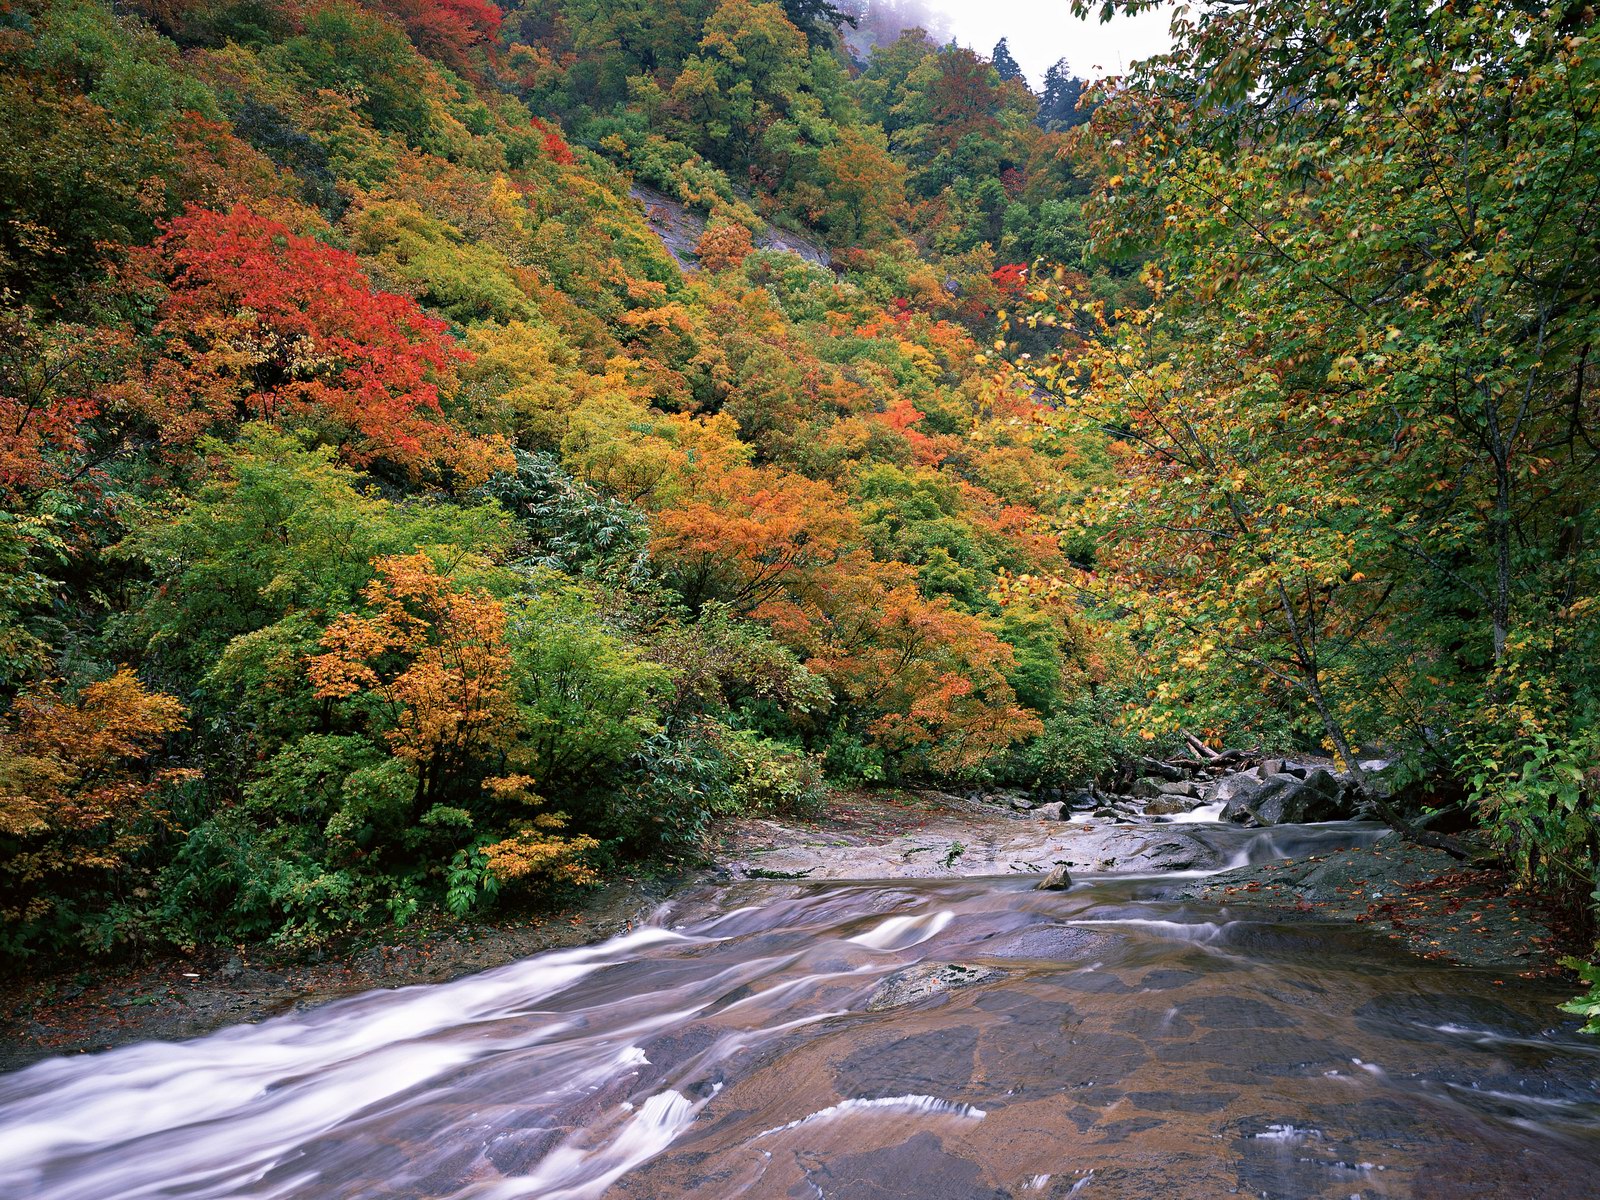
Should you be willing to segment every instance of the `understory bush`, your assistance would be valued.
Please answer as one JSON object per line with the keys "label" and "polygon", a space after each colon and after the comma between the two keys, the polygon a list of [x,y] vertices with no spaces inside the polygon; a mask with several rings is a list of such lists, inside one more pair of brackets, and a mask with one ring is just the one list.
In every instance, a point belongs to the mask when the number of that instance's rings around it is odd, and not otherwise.
{"label": "understory bush", "polygon": [[1116,708],[1104,697],[1087,693],[1065,703],[1061,711],[1045,720],[1043,732],[1013,755],[1013,775],[1033,786],[1065,786],[1085,783],[1108,774],[1132,754],[1144,752],[1144,745],[1114,723]]}

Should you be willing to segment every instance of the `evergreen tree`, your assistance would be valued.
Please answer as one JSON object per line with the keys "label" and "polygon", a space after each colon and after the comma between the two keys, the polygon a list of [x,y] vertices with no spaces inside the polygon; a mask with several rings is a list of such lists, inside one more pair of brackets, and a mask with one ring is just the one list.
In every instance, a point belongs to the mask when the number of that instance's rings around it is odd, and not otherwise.
{"label": "evergreen tree", "polygon": [[782,7],[787,18],[814,43],[827,44],[841,25],[856,27],[859,17],[838,7],[827,0],[782,0]]}
{"label": "evergreen tree", "polygon": [[1089,119],[1089,110],[1080,110],[1078,106],[1085,87],[1085,81],[1073,74],[1065,58],[1061,58],[1047,71],[1037,119],[1039,126],[1048,130],[1063,130],[1085,122]]}
{"label": "evergreen tree", "polygon": [[1002,37],[995,46],[991,57],[993,67],[1003,81],[1024,80],[1023,72],[1009,50],[1007,38]]}

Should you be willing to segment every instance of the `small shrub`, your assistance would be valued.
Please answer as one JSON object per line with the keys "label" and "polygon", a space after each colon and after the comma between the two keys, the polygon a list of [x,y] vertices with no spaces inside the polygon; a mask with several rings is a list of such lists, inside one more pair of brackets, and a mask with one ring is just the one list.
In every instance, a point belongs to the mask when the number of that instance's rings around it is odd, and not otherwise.
{"label": "small shrub", "polygon": [[1059,786],[1086,782],[1109,773],[1134,750],[1125,733],[1112,724],[1106,707],[1093,696],[1082,696],[1045,722],[1043,731],[1017,754],[1013,772],[1036,786]]}
{"label": "small shrub", "polygon": [[1589,984],[1589,991],[1560,1006],[1562,1010],[1585,1018],[1583,1033],[1600,1034],[1600,963],[1587,963],[1568,957],[1562,964],[1578,972],[1584,983]]}
{"label": "small shrub", "polygon": [[730,766],[729,796],[735,813],[774,813],[814,818],[825,809],[829,790],[822,765],[817,759],[747,731],[728,731],[722,743]]}
{"label": "small shrub", "polygon": [[840,721],[831,728],[824,749],[824,760],[827,776],[838,784],[850,787],[888,782],[890,762],[882,748],[868,743],[862,736],[849,730],[844,722]]}
{"label": "small shrub", "polygon": [[669,855],[696,858],[701,855],[713,811],[726,811],[733,804],[729,795],[729,763],[720,739],[709,722],[692,722],[671,733],[662,731],[642,741],[633,761],[633,779],[607,807],[606,832],[633,850],[659,850]]}

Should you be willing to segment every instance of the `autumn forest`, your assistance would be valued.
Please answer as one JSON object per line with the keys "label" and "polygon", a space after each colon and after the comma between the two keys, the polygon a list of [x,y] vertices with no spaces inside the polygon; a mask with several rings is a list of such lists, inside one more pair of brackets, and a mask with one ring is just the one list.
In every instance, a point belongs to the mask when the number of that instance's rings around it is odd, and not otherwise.
{"label": "autumn forest", "polygon": [[235,943],[312,951],[365,931],[559,903],[619,872],[695,863],[717,821],[750,813],[819,814],[838,796],[901,787],[1068,789],[1187,743],[1320,754],[1361,778],[1405,836],[1444,846],[1462,833],[1590,938],[1600,893],[1599,515],[1600,19],[1583,5],[1251,1],[1180,10],[1171,53],[1091,84],[1066,59],[1031,85],[1003,42],[986,54],[822,0],[0,0],[0,958],[38,964]]}

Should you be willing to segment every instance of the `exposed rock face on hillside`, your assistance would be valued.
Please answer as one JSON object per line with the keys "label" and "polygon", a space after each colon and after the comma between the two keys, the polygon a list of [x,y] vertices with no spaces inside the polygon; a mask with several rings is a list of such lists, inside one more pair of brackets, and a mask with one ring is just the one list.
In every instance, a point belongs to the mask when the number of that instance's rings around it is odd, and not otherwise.
{"label": "exposed rock face on hillside", "polygon": [[[707,218],[676,199],[654,189],[636,184],[630,188],[630,195],[642,205],[650,226],[679,265],[686,270],[698,270],[698,245],[707,225]],[[831,265],[831,256],[826,247],[795,232],[769,225],[753,239],[755,248],[786,251],[825,268]]]}

